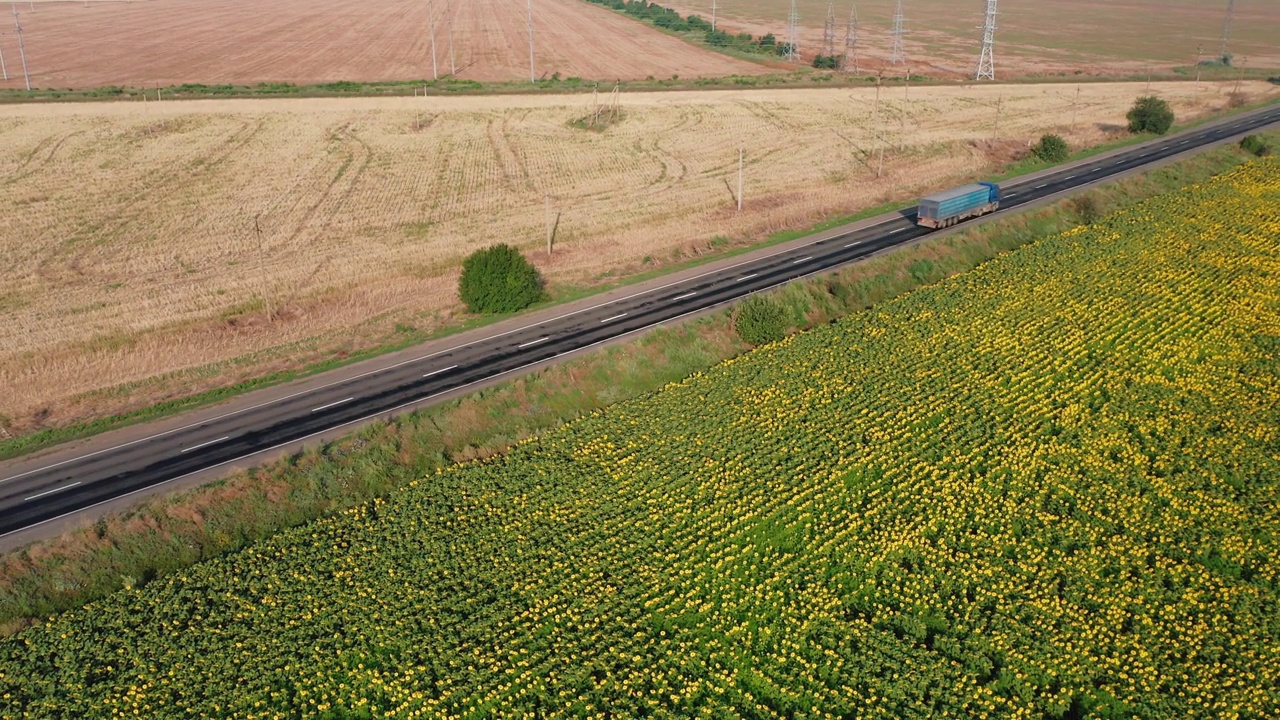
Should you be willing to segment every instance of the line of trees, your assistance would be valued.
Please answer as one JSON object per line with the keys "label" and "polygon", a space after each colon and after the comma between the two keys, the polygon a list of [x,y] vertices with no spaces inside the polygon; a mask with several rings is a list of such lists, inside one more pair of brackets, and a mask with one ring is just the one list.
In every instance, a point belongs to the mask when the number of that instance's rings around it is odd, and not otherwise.
{"label": "line of trees", "polygon": [[587,0],[591,2],[622,12],[643,21],[647,21],[657,27],[677,32],[701,33],[707,44],[747,52],[786,56],[791,48],[787,43],[780,43],[771,32],[758,38],[748,33],[729,34],[721,30],[713,30],[710,22],[696,15],[683,17],[676,11],[645,0]]}

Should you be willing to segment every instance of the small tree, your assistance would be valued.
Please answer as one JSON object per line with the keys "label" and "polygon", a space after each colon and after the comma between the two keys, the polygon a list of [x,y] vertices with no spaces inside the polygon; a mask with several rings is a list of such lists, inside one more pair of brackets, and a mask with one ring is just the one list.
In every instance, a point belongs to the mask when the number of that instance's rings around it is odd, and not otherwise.
{"label": "small tree", "polygon": [[1135,134],[1142,133],[1150,133],[1162,135],[1169,131],[1174,121],[1174,114],[1166,101],[1154,96],[1140,97],[1127,115],[1130,132]]}
{"label": "small tree", "polygon": [[464,261],[459,287],[460,298],[472,313],[509,313],[519,311],[545,298],[543,281],[538,270],[515,248],[502,243],[475,252]]}
{"label": "small tree", "polygon": [[1069,146],[1061,136],[1054,134],[1045,134],[1032,149],[1033,154],[1044,162],[1055,163],[1065,162],[1069,157]]}
{"label": "small tree", "polygon": [[819,69],[838,69],[839,63],[839,58],[834,55],[830,56],[820,55],[816,55],[812,63],[812,67]]}
{"label": "small tree", "polygon": [[786,335],[787,325],[785,308],[775,300],[757,295],[749,298],[739,306],[735,321],[735,327],[741,339],[751,345],[760,346],[783,339]]}

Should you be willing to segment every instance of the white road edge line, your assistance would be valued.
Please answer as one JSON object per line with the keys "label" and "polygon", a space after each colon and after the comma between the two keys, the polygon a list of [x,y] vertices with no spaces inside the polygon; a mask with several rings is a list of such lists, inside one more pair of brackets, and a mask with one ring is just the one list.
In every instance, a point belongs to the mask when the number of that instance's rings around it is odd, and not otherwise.
{"label": "white road edge line", "polygon": [[621,319],[627,316],[629,313],[621,313],[621,314],[608,318],[601,320],[600,324],[606,323]]}
{"label": "white road edge line", "polygon": [[[603,344],[614,342],[621,338],[642,332],[656,326],[677,321],[685,317],[708,311],[739,299],[735,298],[684,313],[666,320],[631,330],[608,339],[598,341],[577,349],[560,353],[552,358],[530,363],[448,390],[405,403],[387,410],[350,421],[315,433],[255,452],[253,455],[265,454],[292,444],[304,442],[312,438],[339,430],[345,427],[390,415],[409,406],[424,403],[442,395],[463,390],[471,386],[491,381],[533,366],[549,362],[564,355],[582,352]],[[243,459],[243,457],[229,460],[106,500],[35,523],[24,528],[0,534],[1,539],[109,503],[198,474],[207,472]],[[781,281],[755,292],[762,292],[792,282],[828,272],[828,268],[814,271],[798,277]]]}
{"label": "white road edge line", "polygon": [[806,257],[798,259],[792,262],[792,265],[799,264],[806,262],[813,259],[813,256],[806,256]]}
{"label": "white road edge line", "polygon": [[231,436],[226,436],[221,438],[207,442],[181,450],[180,454],[192,451],[228,440]]}
{"label": "white road edge line", "polygon": [[[685,317],[709,311],[740,298],[718,302],[712,305],[687,312],[660,322],[654,323],[569,351],[561,353],[549,359],[526,364],[458,387],[405,403],[387,410],[347,422],[315,433],[255,452],[254,455],[264,454],[292,444],[304,442],[314,437],[339,430],[350,425],[361,423],[376,418],[390,415],[406,407],[423,403],[445,394],[459,391],[474,385],[495,380],[515,372],[553,360],[563,355],[586,351],[597,346],[616,341],[621,338],[636,334],[665,323],[671,323]],[[0,534],[0,539],[109,503],[194,475],[206,472],[236,462],[244,458],[235,458],[168,480],[96,503],[19,529]],[[830,271],[834,268],[823,268],[798,277],[784,280],[755,292],[759,293]],[[1053,193],[1050,198],[1070,192],[1074,188]],[[849,247],[862,243],[852,243]]]}
{"label": "white road edge line", "polygon": [[345,399],[334,402],[312,409],[311,412],[313,413],[334,407],[354,400],[354,397],[350,397]]}
{"label": "white road edge line", "polygon": [[541,338],[527,343],[518,345],[518,348],[522,349],[528,347],[542,343],[547,341],[551,338],[549,336],[545,336]]}
{"label": "white road edge line", "polygon": [[449,371],[458,368],[457,364],[449,367],[439,369],[425,374],[423,376],[424,378],[429,377]]}
{"label": "white road edge line", "polygon": [[[366,377],[386,372],[408,365],[524,331],[541,324],[556,322],[575,315],[592,311],[608,305],[619,303],[703,278],[712,275],[724,273],[741,266],[764,261],[792,251],[794,249],[781,249],[774,253],[750,260],[745,260],[718,270],[713,270],[567,313],[549,319],[485,337],[469,342],[379,368],[313,388],[297,392],[207,419],[99,450],[1,479],[2,483],[120,449],[221,420]],[[834,238],[823,236],[817,236],[806,246],[813,246]],[[887,220],[860,230],[868,230],[893,221]]]}
{"label": "white road edge line", "polygon": [[686,299],[697,295],[697,291],[693,291],[677,297],[672,299],[673,301]]}
{"label": "white road edge line", "polygon": [[58,488],[50,490],[25,498],[24,502],[30,501],[35,499],[66,490],[81,484],[81,480]]}
{"label": "white road edge line", "polygon": [[[145,442],[254,410],[359,379],[391,370],[529,329],[540,323],[535,323],[387,366],[379,368],[313,388],[296,392],[288,395],[193,423],[99,450],[1,479],[0,483],[6,482],[137,444]],[[660,286],[561,315],[543,322],[553,322],[611,304],[618,303],[729,270],[744,265],[767,260],[791,250],[780,250],[775,253],[751,260],[746,260],[719,270],[708,271],[689,278],[671,282]],[[809,247],[834,238],[824,236],[815,238]],[[888,220],[859,230],[869,230],[892,221]],[[843,246],[847,249],[866,242],[862,241]],[[1167,150],[1171,146],[1164,146],[1160,150]],[[1005,197],[1014,197],[1013,193]]]}

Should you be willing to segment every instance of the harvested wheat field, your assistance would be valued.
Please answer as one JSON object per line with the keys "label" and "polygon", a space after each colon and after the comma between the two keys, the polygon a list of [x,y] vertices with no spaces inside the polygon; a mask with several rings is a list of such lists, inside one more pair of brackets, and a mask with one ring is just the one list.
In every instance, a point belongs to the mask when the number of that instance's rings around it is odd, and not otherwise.
{"label": "harvested wheat field", "polygon": [[[277,82],[308,83],[426,79],[453,74],[460,78],[484,81],[529,80],[529,58],[525,0],[364,0],[354,3],[331,0],[148,0],[141,2],[42,3],[31,10],[20,8],[33,87],[78,88],[117,85],[152,87],[158,85]],[[579,0],[535,0],[536,74],[603,80],[734,75],[768,72],[770,68],[698,48],[613,12]],[[22,77],[12,65],[19,52],[10,25],[0,32],[0,49],[11,62],[9,82],[0,81],[0,88],[22,88]],[[431,51],[434,30],[435,62]]]}
{"label": "harvested wheat field", "polygon": [[[996,43],[998,77],[1009,78],[1043,74],[1079,72],[1090,75],[1138,74],[1194,64],[1201,45],[1206,59],[1219,51],[1227,2],[1188,0],[1001,0]],[[913,72],[934,77],[969,76],[975,73],[986,4],[980,0],[906,0],[904,5],[906,62]],[[1250,67],[1280,68],[1280,1],[1255,0],[1235,3],[1230,52]],[[860,0],[834,4],[837,23],[833,52],[843,56],[850,11],[856,5],[859,20],[858,51],[861,69],[885,67],[890,56],[892,21],[896,0]],[[782,0],[738,0],[718,3],[717,14],[725,31],[784,36],[790,4]],[[806,61],[824,52],[824,27],[829,0],[797,0],[800,48]],[[710,17],[712,0],[663,0],[659,3],[685,13]]]}
{"label": "harvested wheat field", "polygon": [[[1078,146],[1113,136],[1142,84],[1083,85],[1077,125],[1068,126],[1076,86],[921,87],[883,94],[885,178],[875,179],[874,90],[764,90],[623,95],[619,122],[600,133],[570,124],[587,113],[590,96],[551,96],[209,101],[0,106],[0,200],[0,310],[0,411],[15,432],[132,407],[384,340],[404,326],[435,328],[457,314],[456,271],[465,253],[500,240],[522,245],[555,286],[584,285],[705,251],[716,237],[740,243],[976,176],[1013,156],[1044,131],[1057,130]],[[1184,83],[1153,86],[1185,119],[1223,107],[1231,87]],[[736,214],[728,181],[736,183],[738,147],[746,148],[746,211]],[[556,252],[549,258],[543,248],[547,198],[561,217]],[[1255,99],[1278,94],[1280,88],[1257,82],[1244,88]],[[1002,108],[998,143],[994,141],[997,104]]]}

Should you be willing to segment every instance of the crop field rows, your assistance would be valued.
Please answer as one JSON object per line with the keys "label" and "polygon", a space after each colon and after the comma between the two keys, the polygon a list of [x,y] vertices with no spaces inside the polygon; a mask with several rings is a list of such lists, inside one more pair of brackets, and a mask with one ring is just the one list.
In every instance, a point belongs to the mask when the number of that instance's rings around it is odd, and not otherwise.
{"label": "crop field rows", "polygon": [[1151,717],[1265,717],[1280,704],[1280,643],[1277,639],[1277,405],[1280,161],[1263,160],[1008,255],[860,317],[789,339],[523,443],[506,458],[457,466],[394,494],[140,589],[128,590],[0,641],[0,711],[7,716],[172,715],[465,717],[654,716],[1062,718],[1066,713]]}
{"label": "crop field rows", "polygon": [[[1002,78],[1053,73],[1143,73],[1152,65],[1158,70],[1195,64],[1198,48],[1203,46],[1206,60],[1219,50],[1226,4],[1199,0],[1132,0],[1102,3],[1085,0],[1001,0],[997,36],[997,68]],[[985,5],[982,1],[958,3],[953,0],[909,0],[905,4],[907,65],[921,74],[972,76],[977,62]],[[1273,38],[1280,36],[1280,4],[1262,2],[1236,3],[1230,52],[1251,67],[1280,67],[1280,50]],[[838,23],[834,49],[843,56],[845,34],[851,4],[856,4],[859,17],[859,55],[864,67],[886,67],[890,55],[892,19],[896,0],[864,0],[854,3],[834,3]],[[734,0],[717,4],[717,15],[726,31],[784,36],[789,3],[772,0]],[[823,51],[823,35],[828,3],[823,0],[797,0],[800,45],[805,59]],[[711,0],[672,0],[658,3],[687,14],[711,17]]]}
{"label": "crop field rows", "polygon": [[[33,11],[20,8],[34,87],[80,88],[113,85],[145,87],[196,84],[292,82],[296,84],[425,79],[449,76],[478,81],[518,81],[529,77],[525,3],[518,0],[468,0],[464,2],[400,0],[368,0],[354,4],[332,0],[259,3],[246,0],[149,0],[142,2],[43,3]],[[741,75],[767,73],[770,68],[701,49],[582,0],[539,0],[534,24],[539,76],[577,76],[598,80]],[[16,40],[8,26],[0,34],[0,50],[7,59],[18,57]],[[22,76],[10,64],[9,81],[0,81],[0,88],[22,88]]]}
{"label": "crop field rows", "polygon": [[[0,158],[0,211],[10,220],[3,229],[0,304],[9,320],[0,331],[0,381],[16,390],[0,400],[0,412],[20,427],[72,418],[83,394],[313,338],[347,338],[359,327],[436,326],[455,313],[455,269],[466,252],[499,239],[527,248],[554,285],[580,285],[612,273],[701,252],[718,236],[741,242],[978,174],[1048,129],[1060,129],[1077,146],[1105,138],[1137,92],[1128,85],[1085,86],[1074,130],[1068,124],[1075,86],[984,88],[914,88],[910,98],[885,90],[877,122],[873,91],[760,91],[624,96],[622,121],[601,134],[569,127],[588,111],[589,97],[566,97],[206,102],[0,108],[0,141],[15,151]],[[1224,102],[1222,87],[1157,86],[1185,118]],[[743,214],[733,212],[738,148],[746,148],[746,204]],[[548,201],[561,218],[555,255],[544,253]],[[136,388],[110,403],[146,403],[156,398]],[[885,177],[875,178],[879,145],[886,145]],[[1249,93],[1276,93],[1260,82],[1244,86]]]}

